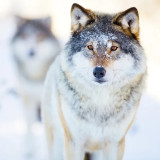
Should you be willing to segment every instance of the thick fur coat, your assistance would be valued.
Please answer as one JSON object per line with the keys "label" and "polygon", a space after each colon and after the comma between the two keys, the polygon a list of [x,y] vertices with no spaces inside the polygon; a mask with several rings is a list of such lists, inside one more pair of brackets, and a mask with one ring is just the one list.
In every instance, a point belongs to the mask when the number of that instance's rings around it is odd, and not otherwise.
{"label": "thick fur coat", "polygon": [[47,75],[42,101],[42,113],[45,126],[48,143],[50,160],[83,160],[87,152],[93,153],[90,158],[100,160],[122,160],[124,150],[125,136],[133,121],[135,116],[144,85],[146,70],[146,61],[144,53],[139,41],[139,18],[137,8],[131,8],[123,12],[111,15],[107,14],[97,13],[84,8],[77,4],[73,4],[71,11],[72,34],[64,49],[50,68]]}
{"label": "thick fur coat", "polygon": [[54,60],[56,56],[60,51],[60,46],[57,40],[51,31],[51,18],[47,17],[39,19],[27,19],[19,17],[16,17],[17,27],[16,33],[13,37],[11,45],[14,59],[16,63],[17,69],[18,88],[18,92],[23,101],[27,126],[27,148],[26,150],[27,154],[33,154],[35,149],[33,144],[34,138],[32,132],[33,124],[39,117],[40,119],[38,112],[40,108],[40,102],[43,86],[44,80],[49,67]]}

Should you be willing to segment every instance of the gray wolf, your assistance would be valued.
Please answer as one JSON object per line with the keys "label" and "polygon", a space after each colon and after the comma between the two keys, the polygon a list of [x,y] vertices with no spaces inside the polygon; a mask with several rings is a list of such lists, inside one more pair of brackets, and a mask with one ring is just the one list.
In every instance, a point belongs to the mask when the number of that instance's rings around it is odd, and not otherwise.
{"label": "gray wolf", "polygon": [[51,66],[47,74],[42,100],[42,114],[45,127],[48,144],[50,160],[83,160],[87,152],[91,153],[91,159],[102,160],[122,160],[125,142],[125,136],[133,121],[137,110],[144,86],[146,71],[146,60],[144,52],[139,40],[139,17],[137,9],[134,7],[122,12],[114,14],[97,13],[87,9],[77,4],[73,4],[71,11],[71,24],[72,34],[64,49]]}
{"label": "gray wolf", "polygon": [[34,141],[32,130],[33,124],[38,118],[38,112],[40,104],[40,100],[45,76],[48,69],[51,64],[60,50],[60,46],[57,40],[51,31],[51,17],[46,17],[38,19],[28,19],[16,16],[17,29],[15,34],[12,39],[11,45],[13,54],[17,67],[19,84],[18,87],[18,92],[20,95],[24,104],[27,126],[27,137],[28,149],[27,154],[33,154],[34,147],[32,142]]}

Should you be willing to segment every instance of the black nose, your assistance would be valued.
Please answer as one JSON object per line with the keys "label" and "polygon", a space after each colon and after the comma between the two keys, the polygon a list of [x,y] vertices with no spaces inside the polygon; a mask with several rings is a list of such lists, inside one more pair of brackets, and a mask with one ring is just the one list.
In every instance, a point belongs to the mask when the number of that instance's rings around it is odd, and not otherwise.
{"label": "black nose", "polygon": [[99,79],[105,76],[106,72],[106,70],[102,67],[95,67],[94,72],[93,70],[93,75],[97,78]]}
{"label": "black nose", "polygon": [[32,57],[36,54],[35,53],[33,49],[29,51],[29,56]]}

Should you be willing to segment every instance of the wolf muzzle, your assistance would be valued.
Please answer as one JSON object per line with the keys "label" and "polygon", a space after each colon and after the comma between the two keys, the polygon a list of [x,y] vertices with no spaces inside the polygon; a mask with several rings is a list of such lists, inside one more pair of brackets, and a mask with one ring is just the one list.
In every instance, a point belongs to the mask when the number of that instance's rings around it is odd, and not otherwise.
{"label": "wolf muzzle", "polygon": [[93,75],[98,79],[100,79],[104,77],[106,73],[106,70],[102,67],[95,67],[94,72],[93,70]]}

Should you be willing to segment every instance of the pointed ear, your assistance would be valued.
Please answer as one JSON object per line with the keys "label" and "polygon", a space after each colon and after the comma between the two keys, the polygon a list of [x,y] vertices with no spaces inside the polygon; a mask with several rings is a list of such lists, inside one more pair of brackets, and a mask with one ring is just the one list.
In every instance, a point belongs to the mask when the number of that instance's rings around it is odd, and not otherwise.
{"label": "pointed ear", "polygon": [[96,21],[96,17],[94,13],[90,10],[84,8],[78,4],[74,3],[72,6],[71,11],[71,29],[73,32],[80,31],[86,27],[86,26],[90,25]]}
{"label": "pointed ear", "polygon": [[26,23],[27,19],[24,18],[16,15],[14,17],[17,27],[19,27]]}
{"label": "pointed ear", "polygon": [[127,34],[130,36],[132,36],[138,40],[139,36],[139,19],[138,10],[134,7],[133,7],[129,9],[123,12],[122,12],[115,17],[113,23],[120,26],[126,33]]}

